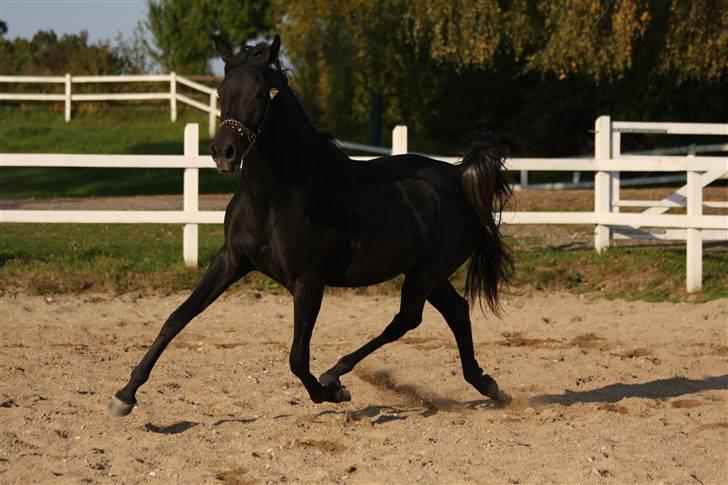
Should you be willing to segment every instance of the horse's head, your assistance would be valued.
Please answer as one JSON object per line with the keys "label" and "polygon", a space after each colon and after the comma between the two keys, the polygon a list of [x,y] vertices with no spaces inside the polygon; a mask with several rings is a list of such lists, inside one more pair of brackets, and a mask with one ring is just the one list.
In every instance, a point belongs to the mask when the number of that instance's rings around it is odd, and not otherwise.
{"label": "horse's head", "polygon": [[270,45],[263,43],[252,46],[243,46],[238,54],[232,54],[227,43],[214,39],[216,50],[225,63],[225,77],[218,90],[221,106],[221,123],[219,131],[212,143],[211,153],[219,172],[231,172],[242,165],[245,158],[262,136],[266,136],[266,131],[274,114],[274,100],[280,88],[277,73],[271,66],[277,64],[281,38],[277,35]]}

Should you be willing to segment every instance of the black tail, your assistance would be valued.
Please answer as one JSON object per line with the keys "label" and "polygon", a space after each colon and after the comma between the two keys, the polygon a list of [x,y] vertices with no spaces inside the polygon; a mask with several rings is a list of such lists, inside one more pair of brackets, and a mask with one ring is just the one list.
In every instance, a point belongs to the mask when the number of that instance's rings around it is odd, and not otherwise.
{"label": "black tail", "polygon": [[470,140],[470,145],[464,155],[461,165],[461,181],[465,197],[475,210],[481,221],[484,230],[482,239],[471,259],[467,274],[465,286],[465,296],[472,302],[478,298],[482,307],[483,296],[488,306],[495,315],[500,315],[499,290],[503,284],[508,283],[513,272],[513,262],[510,250],[503,240],[499,230],[501,213],[512,192],[504,176],[503,170],[505,161],[503,147],[495,143],[488,134],[481,133]]}

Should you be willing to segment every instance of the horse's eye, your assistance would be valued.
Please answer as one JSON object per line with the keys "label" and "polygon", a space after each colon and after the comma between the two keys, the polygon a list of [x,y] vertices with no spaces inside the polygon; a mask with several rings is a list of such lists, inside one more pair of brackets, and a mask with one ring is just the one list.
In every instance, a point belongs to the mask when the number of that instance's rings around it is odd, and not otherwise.
{"label": "horse's eye", "polygon": [[256,97],[259,99],[264,99],[266,96],[266,91],[262,90],[256,94]]}

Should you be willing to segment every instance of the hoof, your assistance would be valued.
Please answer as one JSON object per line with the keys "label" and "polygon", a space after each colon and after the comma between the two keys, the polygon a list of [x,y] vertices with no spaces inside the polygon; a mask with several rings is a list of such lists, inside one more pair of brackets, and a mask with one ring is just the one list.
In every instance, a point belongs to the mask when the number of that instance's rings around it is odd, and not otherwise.
{"label": "hoof", "polygon": [[341,386],[339,378],[333,374],[326,372],[319,377],[319,381],[322,386],[327,387],[331,385],[336,385]]}
{"label": "hoof", "polygon": [[108,402],[107,409],[111,415],[116,416],[122,417],[130,414],[136,403],[128,404],[122,401],[115,396]]}
{"label": "hoof", "polygon": [[328,396],[325,400],[331,402],[338,403],[352,400],[351,399],[351,394],[341,383],[338,377],[332,375],[327,373],[325,373],[320,376],[319,380],[320,384],[326,388]]}
{"label": "hoof", "polygon": [[506,406],[512,402],[512,397],[508,394],[500,390],[497,384],[493,381],[488,389],[487,396],[495,402],[497,406],[502,407]]}
{"label": "hoof", "polygon": [[496,396],[491,396],[491,399],[496,403],[498,407],[504,407],[509,405],[512,401],[512,397],[508,394],[502,391],[498,390]]}
{"label": "hoof", "polygon": [[351,395],[350,393],[345,387],[341,386],[334,394],[334,398],[336,403],[351,401]]}

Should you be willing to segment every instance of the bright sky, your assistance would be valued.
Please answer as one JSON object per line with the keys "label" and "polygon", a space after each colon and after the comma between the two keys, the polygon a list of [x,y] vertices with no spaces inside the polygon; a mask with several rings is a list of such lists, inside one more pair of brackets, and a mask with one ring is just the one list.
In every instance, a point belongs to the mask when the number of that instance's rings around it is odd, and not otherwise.
{"label": "bright sky", "polygon": [[129,38],[138,21],[146,19],[146,0],[0,0],[0,18],[8,24],[8,38],[22,37],[30,38],[39,30],[53,30],[58,34],[78,33],[82,30],[88,31],[90,42],[95,42],[105,39],[113,40],[119,32]]}

